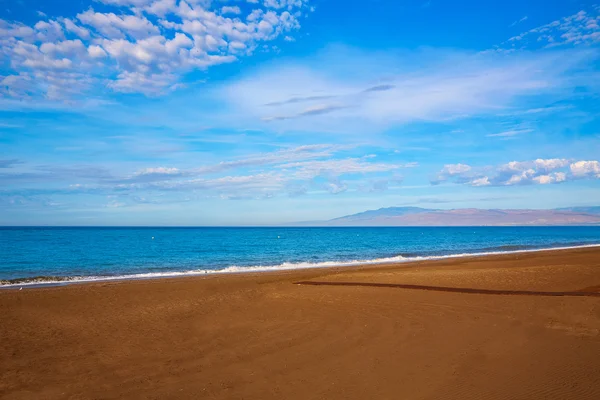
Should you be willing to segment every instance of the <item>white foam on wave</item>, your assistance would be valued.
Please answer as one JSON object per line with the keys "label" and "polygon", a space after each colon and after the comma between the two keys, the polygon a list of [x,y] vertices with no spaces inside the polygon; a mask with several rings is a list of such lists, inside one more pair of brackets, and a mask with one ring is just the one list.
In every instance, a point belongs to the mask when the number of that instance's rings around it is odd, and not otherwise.
{"label": "white foam on wave", "polygon": [[328,261],[315,263],[305,262],[294,263],[286,262],[278,265],[270,266],[257,265],[253,266],[231,266],[220,269],[199,269],[183,271],[159,272],[106,276],[75,276],[52,280],[38,279],[34,278],[30,281],[18,283],[0,284],[0,288],[31,286],[59,285],[63,284],[93,282],[124,280],[149,279],[204,275],[211,274],[243,273],[277,271],[337,267],[410,262],[456,258],[486,256],[495,255],[525,253],[599,247],[600,243],[584,245],[548,248],[470,253],[462,253],[433,256],[418,256],[410,257],[398,256],[365,260],[337,261]]}

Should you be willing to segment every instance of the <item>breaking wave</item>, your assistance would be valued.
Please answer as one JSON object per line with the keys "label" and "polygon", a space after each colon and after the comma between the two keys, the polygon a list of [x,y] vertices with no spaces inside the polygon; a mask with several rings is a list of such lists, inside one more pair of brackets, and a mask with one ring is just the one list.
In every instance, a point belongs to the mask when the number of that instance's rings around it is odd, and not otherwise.
{"label": "breaking wave", "polygon": [[523,253],[596,247],[600,247],[600,243],[580,245],[547,248],[523,249],[514,249],[500,248],[500,250],[426,256],[406,256],[400,255],[366,260],[311,262],[300,262],[296,263],[286,262],[278,265],[230,266],[220,269],[198,269],[182,271],[152,272],[134,274],[114,275],[78,276],[47,276],[27,277],[5,280],[0,280],[0,287],[7,288],[12,287],[58,285],[73,283],[93,282],[123,280],[148,279],[216,274],[260,272],[292,270],[316,268],[339,267],[410,262],[418,261],[468,257]]}

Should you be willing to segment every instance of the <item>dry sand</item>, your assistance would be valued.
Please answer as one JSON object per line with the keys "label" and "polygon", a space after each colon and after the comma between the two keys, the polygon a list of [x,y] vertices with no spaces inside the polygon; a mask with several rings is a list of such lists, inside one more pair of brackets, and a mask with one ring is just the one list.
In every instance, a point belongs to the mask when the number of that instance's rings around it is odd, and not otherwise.
{"label": "dry sand", "polygon": [[600,248],[430,261],[421,263],[254,274],[86,284],[58,287],[0,291],[0,399],[107,399],[126,398],[159,399],[600,399]]}

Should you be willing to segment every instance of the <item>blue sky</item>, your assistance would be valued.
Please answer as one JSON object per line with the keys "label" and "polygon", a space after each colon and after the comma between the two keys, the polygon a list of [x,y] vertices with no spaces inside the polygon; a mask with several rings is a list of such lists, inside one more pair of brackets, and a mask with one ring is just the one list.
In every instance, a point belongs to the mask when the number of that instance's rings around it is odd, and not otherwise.
{"label": "blue sky", "polygon": [[547,208],[600,204],[600,6],[586,1],[507,1],[503,2],[433,1],[205,0],[122,0],[66,1],[0,0],[0,225],[261,225],[327,219],[375,208],[406,205],[437,208]]}

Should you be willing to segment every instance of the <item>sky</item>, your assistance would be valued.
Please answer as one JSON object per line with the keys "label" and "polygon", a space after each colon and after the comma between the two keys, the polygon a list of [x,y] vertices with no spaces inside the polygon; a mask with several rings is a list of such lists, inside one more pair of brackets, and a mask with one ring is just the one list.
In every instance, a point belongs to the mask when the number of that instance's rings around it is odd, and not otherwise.
{"label": "sky", "polygon": [[548,208],[600,205],[600,4],[584,1],[457,1],[195,0],[0,0],[0,225],[271,225],[330,219],[370,209],[397,206],[436,208]]}

